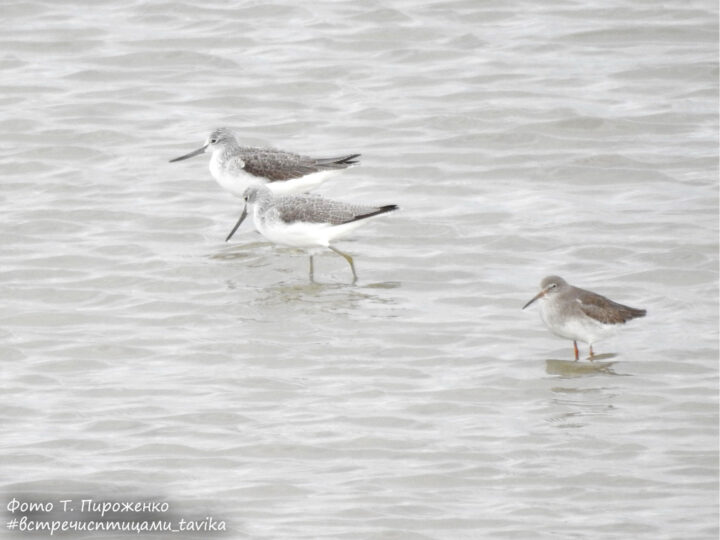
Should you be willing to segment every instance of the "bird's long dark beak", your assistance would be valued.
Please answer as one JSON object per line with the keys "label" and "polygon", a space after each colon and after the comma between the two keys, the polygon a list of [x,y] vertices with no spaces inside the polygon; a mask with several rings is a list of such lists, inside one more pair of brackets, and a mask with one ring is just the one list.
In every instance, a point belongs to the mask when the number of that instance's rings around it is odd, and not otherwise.
{"label": "bird's long dark beak", "polygon": [[247,211],[247,204],[246,204],[241,215],[239,219],[229,234],[226,239],[226,242],[229,241],[246,217],[248,212]]}
{"label": "bird's long dark beak", "polygon": [[529,306],[537,300],[546,294],[546,290],[542,290],[534,297],[522,307],[523,310]]}
{"label": "bird's long dark beak", "polygon": [[170,163],[179,161],[187,159],[203,153],[204,153],[208,145],[204,145],[204,146],[194,151],[182,156],[172,159],[169,161]]}

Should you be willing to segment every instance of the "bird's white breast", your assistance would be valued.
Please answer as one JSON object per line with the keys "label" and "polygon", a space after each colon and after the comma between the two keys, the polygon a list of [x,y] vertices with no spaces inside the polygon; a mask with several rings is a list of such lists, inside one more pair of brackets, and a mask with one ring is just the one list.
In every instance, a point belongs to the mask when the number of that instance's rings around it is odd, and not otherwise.
{"label": "bird's white breast", "polygon": [[221,159],[222,153],[219,151],[215,151],[210,159],[209,168],[212,176],[223,189],[238,197],[242,197],[248,187],[256,185],[266,185],[264,179],[249,174],[240,168],[233,168],[232,170],[225,166]]}
{"label": "bird's white breast", "polygon": [[553,299],[540,298],[540,314],[541,318],[550,331],[559,336],[564,338],[592,344],[603,339],[614,332],[614,326],[604,324],[582,313],[579,309],[575,310],[561,309],[563,304]]}

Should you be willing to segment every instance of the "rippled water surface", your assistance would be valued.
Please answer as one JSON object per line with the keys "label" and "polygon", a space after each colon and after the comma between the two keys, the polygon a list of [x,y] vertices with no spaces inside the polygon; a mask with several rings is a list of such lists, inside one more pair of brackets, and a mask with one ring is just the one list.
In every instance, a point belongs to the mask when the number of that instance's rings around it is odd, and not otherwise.
{"label": "rippled water surface", "polygon": [[[180,1],[68,2],[6,0],[1,7],[0,56],[0,226],[0,492],[6,501],[76,499],[169,501],[176,515],[226,520],[230,539],[718,538],[718,8],[711,1],[385,1],[271,2]],[[242,208],[210,178],[206,156],[169,165],[168,160],[200,146],[211,127],[233,127],[244,142],[322,156],[362,152],[362,164],[327,182],[318,193],[347,201],[401,205],[401,211],[379,218],[337,245],[354,256],[360,280],[352,286],[347,264],[331,252],[316,258],[316,284],[309,283],[306,255],[269,244],[245,224],[229,244],[223,240]],[[550,273],[649,313],[597,347],[599,364],[572,364],[572,344],[545,331],[534,308],[520,310]]]}

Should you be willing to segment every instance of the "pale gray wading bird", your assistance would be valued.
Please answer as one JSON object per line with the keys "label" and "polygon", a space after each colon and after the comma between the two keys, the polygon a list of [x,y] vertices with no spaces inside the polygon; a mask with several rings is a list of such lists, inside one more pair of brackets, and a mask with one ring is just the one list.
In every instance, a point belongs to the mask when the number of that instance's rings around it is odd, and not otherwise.
{"label": "pale gray wading bird", "polygon": [[170,160],[171,163],[187,159],[211,151],[209,167],[212,175],[221,187],[241,198],[247,188],[257,185],[264,185],[275,194],[284,194],[306,192],[315,188],[331,176],[357,163],[358,153],[332,158],[315,158],[269,148],[247,147],[240,146],[233,132],[225,127],[212,131],[201,148],[182,156]]}
{"label": "pale gray wading bird", "polygon": [[313,252],[321,248],[328,248],[343,257],[349,263],[353,276],[353,284],[358,280],[352,257],[329,245],[332,241],[354,230],[373,217],[399,209],[397,205],[373,206],[361,206],[325,199],[319,196],[299,195],[276,196],[265,186],[247,188],[244,197],[246,205],[240,218],[226,239],[230,239],[247,215],[249,206],[257,229],[265,238],[275,243],[300,248],[310,249],[310,280],[314,279]]}
{"label": "pale gray wading bird", "polygon": [[540,314],[543,321],[550,331],[556,335],[573,341],[575,360],[579,359],[577,341],[588,343],[590,359],[595,355],[591,345],[609,336],[622,324],[632,319],[646,315],[646,310],[629,307],[615,302],[596,293],[572,286],[559,276],[548,276],[543,279],[540,286],[542,290],[521,309],[526,308],[538,299],[540,303]]}

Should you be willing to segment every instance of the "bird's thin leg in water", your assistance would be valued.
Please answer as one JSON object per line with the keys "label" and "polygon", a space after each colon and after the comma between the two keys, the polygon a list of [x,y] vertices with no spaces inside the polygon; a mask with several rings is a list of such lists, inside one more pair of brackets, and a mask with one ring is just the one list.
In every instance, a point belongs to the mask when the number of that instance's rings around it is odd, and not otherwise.
{"label": "bird's thin leg in water", "polygon": [[589,348],[589,353],[590,359],[592,362],[594,355],[594,351],[593,353],[592,345],[590,345]]}
{"label": "bird's thin leg in water", "polygon": [[575,361],[578,361],[579,359],[579,352],[576,341],[573,341],[574,351]]}
{"label": "bird's thin leg in water", "polygon": [[332,246],[328,246],[330,250],[331,250],[343,257],[349,264],[351,268],[353,276],[353,283],[355,283],[358,278],[355,269],[353,260],[351,256],[340,251]]}
{"label": "bird's thin leg in water", "polygon": [[313,255],[309,255],[309,272],[310,282],[314,284],[314,270]]}

